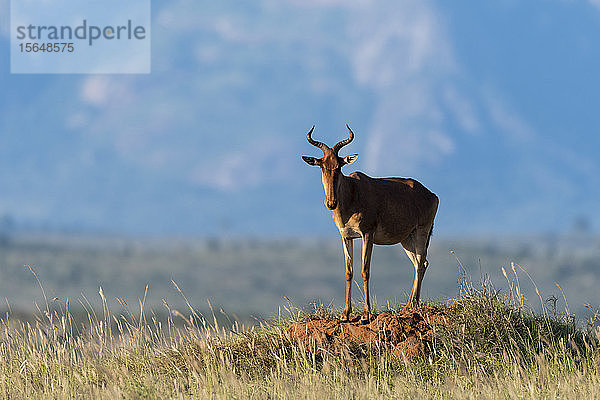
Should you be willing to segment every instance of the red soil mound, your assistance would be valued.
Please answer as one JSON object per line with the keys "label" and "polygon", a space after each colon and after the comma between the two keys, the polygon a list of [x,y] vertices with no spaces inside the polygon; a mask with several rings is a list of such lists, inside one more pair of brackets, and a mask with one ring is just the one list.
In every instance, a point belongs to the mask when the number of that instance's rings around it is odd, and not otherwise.
{"label": "red soil mound", "polygon": [[292,324],[287,331],[291,338],[298,340],[309,346],[314,347],[317,351],[327,345],[344,342],[364,343],[368,344],[377,342],[386,344],[392,347],[394,352],[397,356],[410,359],[415,356],[426,354],[430,346],[435,327],[440,325],[447,326],[448,322],[444,310],[430,306],[425,306],[420,308],[398,312],[384,312],[378,315],[367,324],[361,324],[359,316],[349,322],[322,319]]}

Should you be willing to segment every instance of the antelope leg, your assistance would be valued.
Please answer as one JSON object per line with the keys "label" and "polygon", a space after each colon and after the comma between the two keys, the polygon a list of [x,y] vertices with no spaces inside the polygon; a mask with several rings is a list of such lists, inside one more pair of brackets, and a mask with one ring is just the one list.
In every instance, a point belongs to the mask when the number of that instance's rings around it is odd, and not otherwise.
{"label": "antelope leg", "polygon": [[344,321],[348,321],[350,317],[351,311],[351,288],[353,276],[353,240],[351,239],[344,238],[342,239],[345,258],[346,274],[346,294],[345,307],[342,313],[341,320]]}

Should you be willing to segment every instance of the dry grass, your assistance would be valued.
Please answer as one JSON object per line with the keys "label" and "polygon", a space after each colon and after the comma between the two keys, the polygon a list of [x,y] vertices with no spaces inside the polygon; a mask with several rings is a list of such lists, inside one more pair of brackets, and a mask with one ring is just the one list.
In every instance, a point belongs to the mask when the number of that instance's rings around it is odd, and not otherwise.
{"label": "dry grass", "polygon": [[[446,308],[451,324],[437,331],[429,355],[410,361],[394,357],[384,345],[353,345],[324,349],[316,354],[285,336],[285,329],[292,321],[319,317],[288,310],[286,319],[280,316],[267,325],[248,330],[237,326],[225,329],[207,321],[190,307],[186,313],[169,309],[169,319],[163,323],[145,311],[143,299],[135,313],[128,311],[125,303],[118,313],[113,313],[101,289],[102,311],[96,314],[90,307],[85,323],[74,323],[68,302],[55,309],[45,305],[34,323],[14,321],[9,313],[1,321],[0,344],[0,392],[4,398],[186,398],[405,398],[600,398],[600,356],[598,344],[600,331],[593,320],[585,327],[577,327],[570,316],[552,311],[535,314],[528,310],[518,284],[517,270],[513,269],[508,281],[508,290],[502,295],[483,285],[475,288],[463,280],[460,298],[436,306]],[[177,325],[173,319],[185,320],[185,326]],[[315,313],[322,314],[329,310],[318,309]]]}

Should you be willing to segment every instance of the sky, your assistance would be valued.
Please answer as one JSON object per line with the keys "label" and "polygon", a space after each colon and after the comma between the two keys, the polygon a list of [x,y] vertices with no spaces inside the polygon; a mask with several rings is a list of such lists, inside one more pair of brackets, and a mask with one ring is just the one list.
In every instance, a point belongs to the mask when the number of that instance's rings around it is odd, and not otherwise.
{"label": "sky", "polygon": [[441,198],[435,229],[443,235],[521,234],[569,231],[575,222],[583,220],[596,232],[600,227],[600,161],[597,155],[600,144],[600,74],[600,4],[597,0],[473,1],[259,0],[251,2],[180,0],[152,1],[151,74],[94,74],[10,74],[9,0],[0,0],[0,125],[0,214],[24,229],[68,230],[137,235],[219,235],[282,236],[333,235],[337,231],[323,202],[320,172],[303,164],[300,155],[321,156],[304,138],[311,125],[316,125],[313,137],[331,145],[346,136],[345,124],[349,122],[357,137],[344,151],[359,154],[358,161],[343,169],[346,174],[358,169],[372,176],[415,177]]}

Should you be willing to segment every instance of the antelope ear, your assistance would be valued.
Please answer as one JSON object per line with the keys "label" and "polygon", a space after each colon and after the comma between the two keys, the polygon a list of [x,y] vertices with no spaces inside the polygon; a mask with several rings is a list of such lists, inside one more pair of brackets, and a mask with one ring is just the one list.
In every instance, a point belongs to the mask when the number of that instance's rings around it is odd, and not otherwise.
{"label": "antelope ear", "polygon": [[320,160],[316,158],[307,156],[302,156],[302,159],[308,164],[312,166],[320,166]]}
{"label": "antelope ear", "polygon": [[350,164],[354,162],[358,157],[358,154],[351,154],[353,155],[349,155],[343,158],[344,163],[346,164]]}

